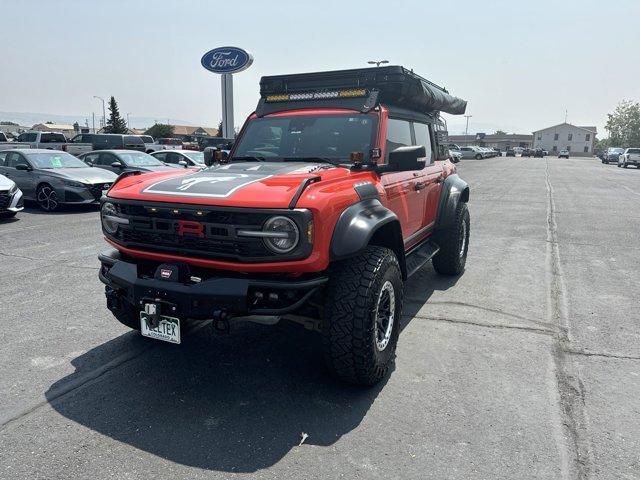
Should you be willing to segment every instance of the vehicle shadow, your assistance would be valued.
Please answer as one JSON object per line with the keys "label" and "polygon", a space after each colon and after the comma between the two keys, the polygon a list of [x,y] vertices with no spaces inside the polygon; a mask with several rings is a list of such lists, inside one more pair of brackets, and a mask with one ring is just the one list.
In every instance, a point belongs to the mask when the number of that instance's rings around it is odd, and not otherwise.
{"label": "vehicle shadow", "polygon": [[11,217],[4,217],[0,216],[0,225],[5,224],[9,224],[17,222],[21,221],[19,220],[21,219],[17,216]]}
{"label": "vehicle shadow", "polygon": [[[274,327],[242,323],[225,336],[213,335],[207,327],[186,337],[180,347],[142,339],[133,332],[117,338],[83,354],[71,362],[77,371],[52,385],[45,394],[53,409],[70,420],[116,440],[173,462],[204,469],[228,472],[254,472],[275,464],[300,443],[303,431],[308,435],[304,443],[328,447],[359,425],[387,381],[368,389],[344,385],[332,379],[323,365],[319,336],[298,325],[283,322]],[[110,361],[126,339],[143,353],[65,395],[59,393],[84,381],[94,368]]]}
{"label": "vehicle shadow", "polygon": [[461,276],[448,276],[437,274],[430,262],[411,277],[406,283],[402,319],[400,325],[402,331],[412,321],[415,316],[424,306],[431,297],[435,291],[444,291],[454,286]]}
{"label": "vehicle shadow", "polygon": [[73,204],[60,206],[57,210],[50,212],[45,211],[38,206],[37,203],[30,201],[25,201],[24,210],[17,215],[25,214],[36,215],[60,215],[72,213],[93,212],[99,212],[99,205],[95,204],[81,204],[75,205]]}

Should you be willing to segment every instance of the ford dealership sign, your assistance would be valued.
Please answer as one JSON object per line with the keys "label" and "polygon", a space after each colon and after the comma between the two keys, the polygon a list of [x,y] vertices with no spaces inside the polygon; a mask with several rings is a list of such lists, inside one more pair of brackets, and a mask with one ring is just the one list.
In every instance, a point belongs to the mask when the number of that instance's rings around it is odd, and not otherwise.
{"label": "ford dealership sign", "polygon": [[220,47],[209,51],[202,56],[201,63],[204,68],[212,72],[222,74],[230,74],[239,72],[248,68],[253,63],[253,57],[248,53],[242,49],[235,47]]}

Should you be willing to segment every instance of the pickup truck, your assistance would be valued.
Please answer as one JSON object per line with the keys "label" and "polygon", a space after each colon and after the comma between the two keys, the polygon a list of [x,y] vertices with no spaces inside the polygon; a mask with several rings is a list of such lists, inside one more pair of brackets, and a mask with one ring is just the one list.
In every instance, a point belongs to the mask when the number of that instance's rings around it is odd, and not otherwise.
{"label": "pickup truck", "polygon": [[4,132],[0,132],[0,150],[18,149],[25,148],[30,148],[30,145],[25,143],[21,143],[9,141]]}
{"label": "pickup truck", "polygon": [[263,77],[257,110],[247,119],[229,154],[217,150],[217,165],[197,171],[191,169],[121,174],[101,201],[101,222],[105,239],[113,248],[100,254],[99,279],[105,284],[106,304],[117,320],[151,339],[178,344],[189,322],[209,321],[218,332],[227,332],[233,322],[249,321],[271,325],[285,320],[299,323],[320,334],[327,368],[341,380],[361,385],[375,385],[391,370],[402,322],[402,307],[406,281],[430,261],[438,274],[457,276],[464,272],[469,242],[469,185],[456,173],[456,166],[449,161],[441,112],[464,115],[466,102],[400,65],[384,67]]}
{"label": "pickup truck", "polygon": [[26,132],[19,135],[17,141],[23,143],[28,144],[30,148],[37,149],[64,150],[67,143],[67,140],[63,133],[51,132],[30,131],[32,132]]}
{"label": "pickup truck", "polygon": [[163,138],[156,140],[152,137],[148,135],[141,135],[140,137],[145,145],[145,152],[150,154],[157,151],[166,150],[182,150],[182,142],[177,139],[167,138]]}

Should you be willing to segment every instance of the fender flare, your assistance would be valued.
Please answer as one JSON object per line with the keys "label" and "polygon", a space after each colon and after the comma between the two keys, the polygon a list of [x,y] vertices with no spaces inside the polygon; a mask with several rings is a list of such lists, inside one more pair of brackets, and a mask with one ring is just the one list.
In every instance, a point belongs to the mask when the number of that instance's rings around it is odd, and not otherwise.
{"label": "fender flare", "polygon": [[367,198],[350,206],[342,212],[335,226],[330,245],[330,254],[331,260],[338,260],[355,255],[366,248],[377,230],[396,221],[399,227],[399,221],[395,213],[383,206],[378,198]]}
{"label": "fender flare", "polygon": [[456,174],[447,177],[443,183],[439,202],[436,222],[435,227],[436,231],[445,229],[449,227],[455,217],[455,213],[459,203],[462,202],[467,203],[469,199],[469,185]]}

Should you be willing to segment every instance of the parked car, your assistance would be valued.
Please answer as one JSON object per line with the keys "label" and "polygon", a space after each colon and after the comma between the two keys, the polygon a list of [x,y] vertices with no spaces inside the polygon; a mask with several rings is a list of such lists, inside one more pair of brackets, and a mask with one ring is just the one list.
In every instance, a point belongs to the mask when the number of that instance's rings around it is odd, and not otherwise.
{"label": "parked car", "polygon": [[219,137],[203,137],[198,140],[200,150],[204,151],[208,147],[214,147],[222,150],[229,151],[234,143],[234,139],[231,139]]}
{"label": "parked car", "polygon": [[570,153],[567,149],[564,149],[560,151],[558,155],[558,158],[564,158],[569,159]]}
{"label": "parked car", "polygon": [[18,136],[18,142],[27,144],[34,149],[48,149],[63,150],[65,145],[67,144],[67,140],[63,133],[51,132],[30,131],[32,132],[24,132]]}
{"label": "parked car", "polygon": [[549,154],[548,150],[544,150],[543,148],[543,156],[548,156]]}
{"label": "parked car", "polygon": [[545,156],[544,153],[543,149],[539,148],[535,148],[533,152],[533,157],[536,158],[542,158]]}
{"label": "parked car", "polygon": [[516,152],[514,148],[510,147],[509,146],[506,150],[505,155],[507,157],[514,157],[516,156]]}
{"label": "parked car", "polygon": [[501,156],[502,154],[502,153],[501,149],[495,147],[492,149],[496,157],[497,156]]}
{"label": "parked car", "polygon": [[627,148],[623,154],[619,155],[617,166],[620,167],[625,168],[629,165],[633,165],[637,168],[640,168],[640,148]]}
{"label": "parked car", "polygon": [[111,149],[145,151],[145,144],[139,136],[135,135],[113,134],[79,134],[72,138],[69,144],[65,147],[65,151],[77,156],[90,151],[99,150],[109,150]]}
{"label": "parked car", "polygon": [[[0,218],[9,218],[14,216],[23,209],[23,194],[15,182],[6,176],[0,174]],[[8,152],[0,152],[0,164],[1,166]]]}
{"label": "parked car", "polygon": [[35,200],[44,211],[52,211],[58,209],[61,204],[89,204],[97,202],[100,198],[110,187],[117,177],[114,173],[95,168],[91,168],[79,159],[65,152],[42,149],[20,149],[0,152],[0,173],[14,181],[23,193],[26,200]]}
{"label": "parked car", "polygon": [[9,142],[9,140],[4,132],[0,132],[0,142]]}
{"label": "parked car", "polygon": [[604,153],[604,156],[601,162],[607,164],[612,163],[618,163],[619,156],[623,154],[625,150],[619,147],[608,147]]}
{"label": "parked car", "polygon": [[462,158],[462,154],[461,152],[449,149],[448,151],[449,153],[450,160],[454,163],[458,163]]}
{"label": "parked car", "polygon": [[204,160],[204,153],[199,151],[187,150],[176,150],[172,151],[160,151],[152,153],[151,156],[166,164],[174,166],[193,167],[197,167],[202,168],[206,167]]}
{"label": "parked car", "polygon": [[145,152],[150,154],[157,151],[166,150],[182,150],[182,142],[176,139],[168,138],[161,138],[156,141],[152,136],[146,135],[140,135],[141,140],[144,142],[145,148]]}
{"label": "parked car", "polygon": [[101,150],[83,154],[79,157],[83,162],[96,168],[108,170],[118,175],[125,172],[131,172],[136,171],[145,172],[171,170],[176,167],[168,166],[152,156],[146,153],[127,150]]}
{"label": "parked car", "polygon": [[460,152],[462,156],[462,158],[467,159],[474,158],[479,160],[480,159],[484,158],[484,156],[483,152],[478,149],[478,147],[466,146],[460,148]]}
{"label": "parked car", "polygon": [[[427,150],[440,151],[434,127],[440,113],[464,114],[465,103],[401,66],[261,78],[260,114],[249,116],[226,163],[193,173],[184,170],[172,176],[149,173],[134,179],[122,176],[101,204],[102,231],[113,248],[100,254],[99,279],[105,284],[106,306],[121,323],[154,340],[181,344],[180,334],[189,323],[213,319],[213,327],[226,332],[234,318],[272,324],[284,319],[300,322],[319,332],[328,369],[338,378],[351,383],[370,386],[381,381],[391,369],[400,332],[406,280],[430,261],[438,274],[457,276],[464,271],[470,239],[469,185],[457,175],[454,164],[427,160]],[[353,110],[353,99],[340,96],[325,101],[323,110],[288,95],[273,95],[271,103],[263,100],[272,92],[288,91],[289,82],[300,92],[326,92],[328,87],[362,97],[363,111]],[[378,127],[388,138],[377,136]],[[403,79],[388,83],[387,78]]]}

